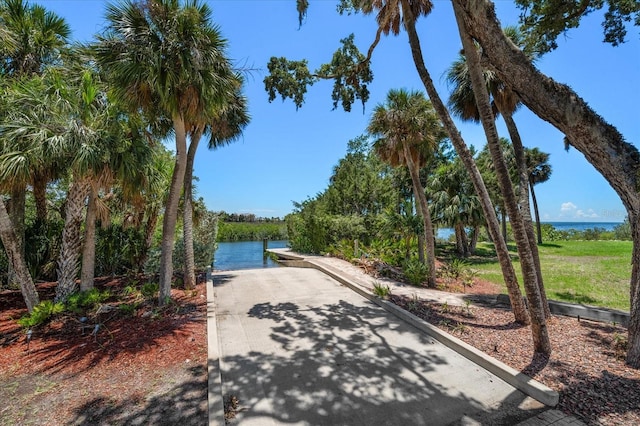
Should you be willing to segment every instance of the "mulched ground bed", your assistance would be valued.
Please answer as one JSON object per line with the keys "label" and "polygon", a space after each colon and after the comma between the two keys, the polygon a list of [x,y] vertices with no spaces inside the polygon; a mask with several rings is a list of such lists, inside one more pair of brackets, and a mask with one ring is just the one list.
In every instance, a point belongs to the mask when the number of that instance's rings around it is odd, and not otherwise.
{"label": "mulched ground bed", "polygon": [[[19,291],[0,291],[0,414],[0,425],[105,425],[110,424],[207,425],[207,387],[206,292],[204,283],[199,283],[194,290],[172,289],[172,304],[160,309],[153,297],[145,298],[130,286],[140,288],[145,278],[130,278],[106,278],[96,280],[96,287],[109,290],[114,296],[103,303],[109,307],[104,313],[87,312],[85,321],[80,315],[65,314],[57,317],[49,324],[35,328],[29,343],[25,331],[15,321],[27,312]],[[45,283],[38,286],[42,300],[53,298],[54,283]],[[131,309],[118,308],[125,303],[135,307]]]}
{"label": "mulched ground bed", "polygon": [[457,307],[421,301],[392,295],[389,300],[512,367],[525,373],[560,393],[559,409],[569,414],[575,415],[588,424],[597,425],[640,425],[640,371],[627,366],[624,361],[627,329],[615,325],[554,315],[548,324],[553,351],[550,358],[540,357],[532,358],[532,339],[530,329],[514,323],[513,314],[507,310],[477,306]]}

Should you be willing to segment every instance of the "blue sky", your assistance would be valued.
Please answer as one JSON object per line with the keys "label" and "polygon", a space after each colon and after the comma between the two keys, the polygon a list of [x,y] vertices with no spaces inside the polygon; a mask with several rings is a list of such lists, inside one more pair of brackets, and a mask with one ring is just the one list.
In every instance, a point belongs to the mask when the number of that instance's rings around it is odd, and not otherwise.
{"label": "blue sky", "polygon": [[[252,120],[239,142],[212,152],[201,145],[195,162],[195,174],[200,178],[196,188],[210,209],[267,216],[284,216],[293,209],[292,201],[301,201],[326,189],[332,168],[346,152],[347,141],[363,133],[375,104],[383,102],[389,89],[400,88],[423,90],[411,58],[406,34],[384,38],[374,53],[372,64],[375,79],[370,86],[371,96],[364,113],[359,105],[355,105],[351,113],[331,109],[331,83],[317,83],[308,91],[305,105],[297,111],[290,101],[269,103],[263,82],[270,56],[285,56],[290,59],[307,59],[312,69],[329,60],[343,38],[354,32],[360,51],[366,51],[375,35],[375,22],[373,16],[339,16],[335,11],[336,0],[311,0],[307,19],[299,29],[294,0],[209,0],[216,22],[229,42],[228,54],[237,66],[251,69],[245,89]],[[637,146],[640,141],[640,109],[637,104],[640,94],[640,39],[637,27],[630,29],[628,43],[615,48],[602,43],[601,14],[593,14],[583,19],[580,27],[559,40],[559,48],[543,57],[537,64],[541,71],[558,81],[570,85],[594,110],[619,129],[626,139]],[[515,115],[525,145],[549,152],[553,171],[551,180],[536,187],[542,221],[578,221],[621,222],[625,216],[625,210],[617,195],[576,149],[564,150],[561,133],[522,107]],[[435,0],[433,14],[420,20],[418,26],[427,65],[443,100],[449,96],[443,75],[458,54],[460,43],[450,1]],[[105,2],[97,0],[47,0],[38,2],[66,19],[71,26],[74,40],[88,41],[103,28]],[[457,122],[465,141],[480,148],[485,144],[481,126]],[[496,1],[497,13],[503,25],[517,24],[518,12],[511,1]],[[508,136],[504,126],[498,119],[500,135]]]}

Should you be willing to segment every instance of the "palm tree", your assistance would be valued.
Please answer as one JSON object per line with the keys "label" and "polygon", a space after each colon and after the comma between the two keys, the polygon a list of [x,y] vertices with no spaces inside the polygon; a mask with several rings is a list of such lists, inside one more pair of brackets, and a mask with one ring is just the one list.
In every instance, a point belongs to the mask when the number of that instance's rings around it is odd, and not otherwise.
{"label": "palm tree", "polygon": [[241,135],[243,130],[248,124],[250,120],[247,108],[247,99],[242,95],[241,91],[243,80],[240,75],[236,75],[237,87],[224,105],[220,107],[208,121],[194,127],[190,132],[191,141],[187,156],[187,164],[185,176],[183,197],[184,201],[183,218],[183,239],[185,248],[184,281],[185,288],[193,288],[195,284],[195,269],[193,239],[193,209],[192,205],[193,199],[192,189],[193,173],[193,165],[196,151],[200,140],[202,136],[209,136],[208,149],[216,149],[237,140]]}
{"label": "palm tree", "polygon": [[406,0],[376,0],[355,2],[354,7],[359,8],[366,14],[378,12],[377,19],[379,26],[379,30],[387,34],[391,33],[395,35],[399,34],[401,26],[407,31],[411,51],[416,69],[435,110],[440,118],[449,137],[454,147],[470,176],[479,199],[487,222],[487,227],[494,243],[514,314],[516,322],[523,324],[529,324],[530,318],[522,297],[506,243],[500,234],[499,224],[488,193],[481,175],[474,161],[473,156],[462,137],[438,93],[424,61],[421,45],[416,29],[416,22],[419,17],[429,15],[433,3],[429,0],[410,1]]}
{"label": "palm tree", "polygon": [[[38,5],[31,5],[27,2],[22,0],[0,0],[0,9],[0,72],[6,80],[15,81],[25,77],[41,74],[45,66],[53,63],[58,57],[61,48],[66,45],[66,41],[70,34],[70,29],[64,19]],[[8,209],[18,240],[19,251],[24,254],[24,223],[25,213],[26,181],[18,179],[12,179]],[[44,220],[46,216],[46,200],[47,168],[34,168],[30,175],[39,219]]]}
{"label": "palm tree", "polygon": [[[518,175],[519,185],[518,209],[524,222],[530,249],[536,269],[537,277],[546,318],[550,317],[550,312],[547,303],[538,251],[536,243],[529,201],[529,177],[525,151],[519,132],[513,117],[520,104],[518,96],[499,79],[494,71],[484,68],[482,72],[484,81],[491,100],[491,106],[494,117],[501,113],[507,127],[512,143],[512,150]],[[471,82],[468,65],[465,57],[462,53],[456,62],[451,66],[447,74],[447,80],[454,86],[449,103],[455,113],[463,119],[479,122],[481,118],[476,102]],[[516,27],[505,27],[504,32],[515,45],[524,46],[524,38]],[[506,229],[505,214],[506,206],[503,202],[503,234]],[[532,52],[527,55],[531,61],[535,60],[535,56]],[[480,49],[476,43],[475,47]]]}
{"label": "palm tree", "polygon": [[367,129],[373,136],[378,138],[374,143],[374,149],[383,160],[394,166],[403,165],[410,171],[418,215],[423,218],[424,226],[424,237],[427,250],[427,258],[429,270],[428,286],[435,286],[436,273],[435,264],[435,241],[432,223],[424,187],[420,181],[420,170],[432,156],[436,148],[444,137],[443,129],[430,103],[421,92],[391,89],[388,94],[385,104],[380,104],[376,106]]}
{"label": "palm tree", "polygon": [[172,122],[176,145],[176,160],[164,215],[160,268],[160,304],[166,304],[169,299],[173,272],[172,257],[180,194],[183,188],[187,161],[187,134],[201,123],[206,123],[224,103],[234,88],[231,68],[225,54],[226,41],[221,37],[219,29],[211,24],[211,8],[194,0],[186,0],[182,6],[178,0],[152,0],[140,1],[127,0],[107,6],[107,31],[99,37],[94,49],[98,64],[102,67],[119,97],[133,109],[140,109],[151,115],[160,114],[159,118],[163,118]]}
{"label": "palm tree", "polygon": [[[477,239],[477,228],[482,225],[484,221],[478,197],[474,193],[471,181],[459,158],[455,158],[452,162],[440,166],[429,180],[429,190],[432,195],[432,216],[435,222],[453,228],[455,232],[457,252],[460,256],[466,257],[473,253]],[[472,241],[468,241],[465,228],[469,226],[474,228]]]}
{"label": "palm tree", "polygon": [[480,54],[466,28],[459,5],[454,4],[454,9],[465,54],[477,106],[484,129],[501,190],[510,219],[519,254],[527,297],[531,314],[531,323],[534,351],[550,355],[551,349],[541,288],[541,282],[536,266],[532,246],[535,247],[535,241],[531,241],[528,233],[526,224],[518,208],[518,202],[509,178],[509,173],[503,157],[496,128],[489,95],[480,62]]}
{"label": "palm tree", "polygon": [[545,182],[551,178],[552,168],[550,164],[548,163],[550,155],[541,151],[537,148],[533,148],[529,149],[526,149],[526,160],[528,169],[530,190],[534,209],[535,219],[537,226],[537,233],[538,245],[543,243],[542,239],[541,226],[537,202],[534,187],[537,184]]}

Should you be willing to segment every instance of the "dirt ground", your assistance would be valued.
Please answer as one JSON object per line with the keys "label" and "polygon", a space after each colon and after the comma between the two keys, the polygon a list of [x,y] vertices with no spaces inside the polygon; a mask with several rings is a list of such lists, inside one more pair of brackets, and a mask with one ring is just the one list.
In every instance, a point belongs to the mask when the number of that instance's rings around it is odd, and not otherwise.
{"label": "dirt ground", "polygon": [[[58,317],[47,325],[34,328],[29,342],[25,331],[14,321],[26,313],[20,291],[0,291],[0,421],[0,425],[109,425],[114,424],[207,425],[207,395],[206,292],[204,282],[192,290],[172,289],[173,303],[163,309],[158,308],[155,298],[144,298],[140,293],[123,290],[133,281],[125,278],[113,279],[96,279],[96,287],[120,295],[104,301],[103,313],[67,314]],[[42,300],[52,299],[55,283],[45,283],[38,286]],[[118,309],[123,302],[136,307],[131,310]]]}

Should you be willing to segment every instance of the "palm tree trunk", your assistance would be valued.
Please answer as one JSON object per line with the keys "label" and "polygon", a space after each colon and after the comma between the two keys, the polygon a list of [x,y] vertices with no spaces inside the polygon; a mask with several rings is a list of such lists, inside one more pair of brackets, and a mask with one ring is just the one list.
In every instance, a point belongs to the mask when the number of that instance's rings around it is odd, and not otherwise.
{"label": "palm tree trunk", "polygon": [[90,185],[87,209],[85,221],[85,227],[84,242],[82,252],[82,264],[80,286],[80,291],[90,291],[94,286],[95,264],[96,223],[96,202],[97,194],[94,186]]}
{"label": "palm tree trunk", "polygon": [[477,225],[472,229],[472,234],[471,239],[469,243],[469,250],[468,250],[470,255],[474,255],[475,253],[476,248],[478,239],[478,234],[479,234]]}
{"label": "palm tree trunk", "polygon": [[[513,47],[501,30],[492,2],[485,0],[453,0],[462,10],[468,20],[474,36],[484,46],[488,62],[493,65],[500,79],[518,93],[522,102],[537,115],[557,128],[566,135],[571,145],[581,152],[585,157],[605,178],[620,197],[626,208],[631,225],[638,227],[637,221],[640,220],[640,196],[638,192],[640,176],[640,155],[636,147],[626,141],[621,134],[594,111],[568,86],[557,83],[539,72],[520,50]],[[629,350],[627,356],[627,364],[640,369],[640,274],[640,229],[632,233],[634,240],[634,248],[632,256],[631,293],[631,315],[629,331]]]}
{"label": "palm tree trunk", "polygon": [[66,199],[65,216],[65,223],[62,238],[62,244],[59,256],[58,265],[58,282],[55,299],[56,302],[63,302],[77,289],[76,278],[78,272],[81,247],[80,229],[83,218],[84,201],[89,191],[89,183],[84,179],[80,179],[71,183]]}
{"label": "palm tree trunk", "polygon": [[507,215],[504,207],[501,207],[501,228],[502,236],[505,242],[509,241],[508,240],[507,225]]}
{"label": "palm tree trunk", "polygon": [[172,263],[179,202],[184,182],[187,158],[186,132],[184,120],[180,117],[174,117],[173,121],[175,134],[176,146],[176,159],[170,188],[164,213],[163,224],[159,278],[159,302],[160,306],[166,305],[170,299],[171,295],[171,286],[173,275],[173,263]]}
{"label": "palm tree trunk", "polygon": [[39,297],[31,276],[28,269],[23,255],[18,244],[18,240],[2,197],[0,197],[0,238],[5,249],[6,254],[22,293],[24,299],[27,306],[28,312],[32,312],[34,306],[39,303]]}
{"label": "palm tree trunk", "polygon": [[534,189],[534,185],[530,180],[530,191],[533,204],[534,211],[536,223],[537,237],[537,241],[539,245],[543,244],[541,226],[538,207],[537,201]]}
{"label": "palm tree trunk", "polygon": [[195,271],[195,262],[193,232],[193,207],[192,202],[193,170],[194,160],[198,145],[202,135],[202,131],[197,131],[191,135],[191,139],[187,155],[187,162],[184,181],[184,190],[183,199],[184,203],[183,214],[183,231],[184,253],[184,274],[183,281],[186,289],[190,289],[194,288],[196,284]]}
{"label": "palm tree trunk", "polygon": [[429,271],[427,283],[429,287],[435,287],[436,283],[435,248],[435,241],[433,228],[425,192],[420,182],[419,173],[419,169],[413,160],[407,143],[403,141],[403,147],[404,153],[411,177],[418,214],[422,217],[424,226],[424,236],[427,253],[427,264]]}
{"label": "palm tree trunk", "polygon": [[[26,195],[26,191],[24,187],[14,186],[11,190],[11,196],[8,205],[8,211],[17,240],[18,248],[23,259],[25,258],[25,217]],[[9,284],[18,281],[13,268],[13,264],[9,263],[7,274]]]}
{"label": "palm tree trunk", "polygon": [[545,312],[540,292],[535,264],[524,222],[519,211],[516,198],[501,148],[493,114],[480,63],[479,53],[467,31],[465,24],[458,6],[454,2],[454,10],[468,66],[474,93],[480,116],[487,138],[487,144],[489,148],[500,187],[509,216],[517,246],[521,264],[525,289],[531,315],[531,328],[535,352],[543,353],[547,355],[551,353],[551,346],[547,328]]}
{"label": "palm tree trunk", "polygon": [[462,224],[457,222],[454,226],[455,235],[456,239],[456,248],[459,256],[464,257],[465,250],[462,235]]}
{"label": "palm tree trunk", "polygon": [[520,189],[519,200],[519,211],[524,223],[528,239],[536,270],[538,285],[546,318],[550,318],[551,314],[546,295],[538,250],[533,224],[531,217],[531,209],[529,201],[529,176],[525,150],[518,130],[512,115],[510,111],[501,111],[511,138],[519,176]]}
{"label": "palm tree trunk", "polygon": [[36,218],[41,221],[46,222],[48,213],[46,193],[47,180],[39,173],[35,173],[33,180],[33,193],[35,202],[36,210]]}
{"label": "palm tree trunk", "polygon": [[440,118],[457,153],[469,174],[481,204],[487,223],[487,228],[493,241],[508,292],[516,323],[529,324],[530,318],[521,293],[505,240],[501,238],[497,217],[484,182],[471,153],[461,136],[439,95],[425,65],[419,40],[415,26],[415,18],[411,9],[403,3],[404,22],[408,34],[413,60],[421,80],[434,107]]}

